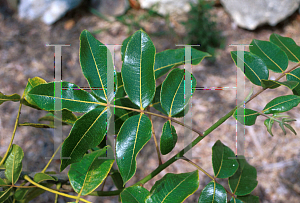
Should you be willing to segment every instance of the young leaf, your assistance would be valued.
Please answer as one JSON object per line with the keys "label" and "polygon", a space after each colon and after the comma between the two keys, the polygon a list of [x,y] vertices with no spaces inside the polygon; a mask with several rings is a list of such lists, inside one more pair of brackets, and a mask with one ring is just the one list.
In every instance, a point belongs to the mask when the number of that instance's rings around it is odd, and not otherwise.
{"label": "young leaf", "polygon": [[[53,82],[45,84],[41,84],[33,88],[28,94],[28,95],[36,104],[39,108],[48,111],[55,111],[55,101],[61,100],[62,106],[59,110],[66,109],[73,112],[77,112],[84,113],[89,111],[97,107],[100,107],[100,105],[98,100],[88,92],[80,89],[77,85],[67,82]],[[55,83],[60,83],[63,88],[61,92],[61,97],[54,97],[55,91]],[[103,106],[101,108],[105,107]]]}
{"label": "young leaf", "polygon": [[241,123],[241,124],[249,126],[254,125],[257,117],[260,114],[256,111],[249,109],[245,108],[239,108],[234,112],[233,117]]}
{"label": "young leaf", "polygon": [[122,191],[121,196],[122,203],[145,203],[145,198],[151,193],[148,190],[143,187],[139,186],[131,186],[126,188]]}
{"label": "young leaf", "polygon": [[83,30],[80,36],[80,56],[79,54],[81,68],[83,73],[94,93],[100,98],[105,101],[111,101],[114,97],[114,92],[107,96],[107,80],[113,80],[113,75],[110,77],[107,75],[108,69],[112,71],[114,70],[112,58],[111,54],[107,47],[92,36],[92,34],[86,30]]}
{"label": "young leaf", "polygon": [[274,120],[269,118],[270,119],[266,119],[264,122],[264,124],[267,128],[268,133],[269,132],[272,137],[273,135],[271,130],[272,128],[272,126],[274,122]]}
{"label": "young leaf", "polygon": [[249,48],[252,53],[257,55],[258,56],[263,60],[266,65],[268,69],[278,73],[282,73],[283,72],[287,69],[288,63],[288,58],[284,51],[281,50],[278,46],[271,42],[253,39],[251,43]]}
{"label": "young leaf", "polygon": [[16,94],[8,95],[4,95],[4,94],[0,92],[0,106],[3,102],[8,101],[12,101],[16,102],[20,100],[21,96],[20,98],[20,95]]}
{"label": "young leaf", "polygon": [[210,182],[210,183],[206,185],[204,189],[202,191],[199,198],[198,203],[209,203],[207,202],[216,203],[226,203],[227,201],[227,193],[223,186],[213,181]]}
{"label": "young leaf", "polygon": [[[263,60],[254,54],[250,52],[245,51],[244,54],[244,62],[243,64],[244,68],[242,67],[238,67],[243,70],[244,69],[245,76],[254,84],[260,86],[261,86],[261,81],[262,79],[266,79],[267,80],[269,76],[269,71],[266,65]],[[231,54],[231,56],[236,65],[237,65],[237,51],[232,51]],[[240,57],[239,60],[241,60]]]}
{"label": "young leaf", "polygon": [[300,53],[300,48],[295,42],[293,39],[287,37],[283,37],[277,34],[274,33],[270,35],[270,41],[278,46],[285,52],[288,57],[289,60],[295,62],[300,62],[300,57],[299,59]]}
{"label": "young leaf", "polygon": [[263,111],[265,114],[269,114],[280,113],[288,111],[295,107],[299,104],[300,100],[300,96],[294,95],[287,95],[285,96],[281,96],[274,99],[267,104],[263,110]]}
{"label": "young leaf", "polygon": [[296,81],[286,81],[282,82],[271,80],[266,80],[262,79],[261,81],[262,85],[263,88],[267,88],[274,89],[282,85],[287,87],[292,90],[300,83]]}
{"label": "young leaf", "polygon": [[108,149],[113,154],[112,147],[108,146],[100,150],[95,151],[84,156],[80,162],[72,164],[68,173],[68,176],[70,180],[70,183],[76,193],[83,195],[87,195],[95,190],[103,181],[107,176],[114,162],[114,159],[105,159],[107,154]]}
{"label": "young leaf", "polygon": [[164,177],[157,181],[156,182],[152,188],[151,187],[150,195],[146,198],[145,203],[167,203],[182,202],[197,190],[199,186],[199,177],[198,170],[195,170],[195,171],[187,173],[175,174],[169,173],[164,176]]}
{"label": "young leaf", "polygon": [[227,178],[231,176],[235,173],[238,168],[239,165],[236,159],[229,159],[236,156],[235,155],[233,151],[222,143],[219,139],[214,145],[212,148],[212,161],[214,172],[216,178]]}
{"label": "young leaf", "polygon": [[116,161],[119,168],[120,173],[122,177],[124,184],[128,182],[132,178],[135,173],[136,169],[136,157],[139,152],[150,139],[152,132],[152,127],[151,122],[148,117],[143,114],[139,114],[141,115],[136,115],[129,118],[124,122],[117,136],[116,147]]}
{"label": "young leaf", "polygon": [[5,176],[8,180],[11,183],[15,184],[18,180],[22,170],[22,160],[24,156],[24,152],[23,152],[22,148],[17,145],[13,144],[11,148],[7,158],[4,163],[5,168],[6,168],[5,172]]}
{"label": "young leaf", "polygon": [[20,123],[19,126],[29,126],[37,128],[55,128],[55,126],[51,124],[47,125],[49,124],[35,123],[30,123],[24,122],[26,123]]}
{"label": "young leaf", "polygon": [[166,121],[164,125],[162,131],[162,133],[160,141],[160,149],[162,154],[165,155],[172,151],[173,147],[174,148],[177,141],[177,136],[176,131],[174,127],[171,123],[170,121]]}
{"label": "young leaf", "polygon": [[283,124],[289,129],[296,135],[297,135],[296,131],[292,128],[292,126],[286,123]]}
{"label": "young leaf", "polygon": [[124,54],[125,54],[121,72],[125,91],[132,102],[137,105],[142,109],[145,109],[151,102],[154,96],[155,92],[154,64],[155,54],[155,47],[152,42],[148,35],[144,31],[140,30],[133,34],[128,43],[127,48]]}
{"label": "young leaf", "polygon": [[279,126],[280,126],[284,133],[284,135],[286,135],[286,131],[285,130],[282,122],[279,122]]}
{"label": "young leaf", "polygon": [[[155,75],[155,79],[157,79],[168,72],[168,71],[174,67],[181,65],[185,63],[185,48],[180,48],[182,49],[172,49],[163,51],[156,54],[155,59],[154,71]],[[211,55],[205,52],[200,51],[193,48],[191,48],[191,56],[192,60],[191,63],[192,65],[196,65],[200,63],[205,57],[207,57],[211,56]]]}
{"label": "young leaf", "polygon": [[[172,116],[173,116],[181,112],[187,105],[190,98],[184,98],[185,94],[184,95],[185,89],[185,80],[184,82],[185,74],[185,70],[181,69],[173,69],[168,75],[167,77],[162,84],[160,97],[161,103],[162,108],[166,111],[167,115]],[[192,79],[191,84],[192,84],[192,88],[195,88],[197,83],[195,77],[191,74]],[[194,93],[195,89],[192,89],[192,94]]]}
{"label": "young leaf", "polygon": [[53,111],[38,119],[38,121],[47,121],[54,122],[54,119],[62,122],[70,125],[73,125],[77,119],[77,117],[70,111],[66,109],[64,109],[61,111],[62,119],[60,119],[54,116],[54,112]]}
{"label": "young leaf", "polygon": [[239,168],[233,176],[229,177],[229,185],[232,192],[236,195],[244,196],[245,195],[249,194],[254,190],[258,183],[257,178],[257,173],[256,168],[247,163],[248,162],[244,159],[242,158],[237,160],[239,164]]}
{"label": "young leaf", "polygon": [[25,101],[23,101],[23,105],[24,104],[31,107],[35,108],[40,109],[35,103],[28,95],[28,94],[32,89],[33,88],[41,84],[45,84],[47,82],[43,79],[38,77],[33,77],[35,78],[28,79],[28,82],[24,91]]}
{"label": "young leaf", "polygon": [[107,109],[97,108],[92,110],[85,114],[76,121],[73,126],[69,135],[63,143],[61,151],[61,157],[67,157],[67,159],[61,158],[61,164],[60,171],[62,171],[70,164],[80,161],[87,150],[97,146],[103,139],[107,131],[106,127],[107,115]]}

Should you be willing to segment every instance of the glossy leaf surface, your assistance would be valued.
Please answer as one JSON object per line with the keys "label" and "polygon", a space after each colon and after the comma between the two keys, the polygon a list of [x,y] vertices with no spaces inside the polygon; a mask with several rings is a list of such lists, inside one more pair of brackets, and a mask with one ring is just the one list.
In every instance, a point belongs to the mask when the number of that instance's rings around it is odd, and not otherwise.
{"label": "glossy leaf surface", "polygon": [[[289,73],[288,72],[286,76],[287,82],[297,81],[296,82],[300,83],[300,68],[298,68],[294,70]],[[296,95],[300,96],[300,84],[298,84],[293,90],[293,94]]]}
{"label": "glossy leaf surface", "polygon": [[[160,85],[156,87],[156,90],[155,95],[152,102],[152,106],[157,110],[166,115],[168,115],[164,109],[163,109],[161,105],[160,99],[161,85],[163,84],[160,84]],[[185,108],[185,109],[173,116],[171,117],[182,117],[189,111],[188,104]]]}
{"label": "glossy leaf surface", "polygon": [[134,176],[136,169],[136,157],[139,152],[150,139],[152,132],[152,126],[150,121],[148,117],[143,114],[139,114],[141,115],[136,115],[129,118],[125,121],[120,130],[117,136],[116,147],[116,161],[121,175],[123,180],[124,184]]}
{"label": "glossy leaf surface", "polygon": [[80,89],[77,85],[67,82],[59,82],[64,89],[61,92],[61,97],[54,97],[55,90],[55,86],[54,82],[50,82],[52,83],[42,84],[35,87],[27,94],[41,109],[48,111],[55,111],[55,100],[61,100],[62,105],[62,109],[68,109],[68,111],[85,113],[95,108],[100,106],[99,101],[93,96],[89,93],[85,91]]}
{"label": "glossy leaf surface", "polygon": [[[139,114],[139,112],[129,110],[125,109],[123,109],[115,107],[114,113],[115,123],[115,134],[119,134],[118,133],[122,125],[126,120],[127,119],[131,116]],[[122,98],[115,100],[115,105],[120,106],[128,107],[131,108],[135,109],[139,109],[139,107],[133,103],[131,102],[129,98]]]}
{"label": "glossy leaf surface", "polygon": [[28,82],[24,91],[25,100],[26,101],[22,103],[28,106],[32,106],[31,107],[40,109],[35,103],[28,95],[28,94],[32,89],[33,88],[41,84],[45,84],[47,82],[43,79],[38,77],[33,77],[35,78],[30,78],[29,77]]}
{"label": "glossy leaf surface", "polygon": [[[72,164],[68,173],[69,180],[71,185],[76,193],[83,195],[87,195],[96,189],[103,181],[107,176],[114,162],[114,159],[107,159],[107,153],[113,153],[112,149],[109,145],[101,150],[98,150],[88,154],[86,154],[80,162]],[[106,152],[109,150],[111,152]]]}
{"label": "glossy leaf surface", "polygon": [[[185,48],[181,48],[179,49],[172,49],[163,51],[156,54],[155,59],[154,71],[155,73],[155,79],[157,79],[168,72],[172,68],[177,66],[182,65],[185,63]],[[193,48],[191,48],[191,55],[192,61],[186,60],[189,61],[193,65],[199,64],[205,57],[207,57],[211,56],[211,55],[205,52],[203,52]]]}
{"label": "glossy leaf surface", "polygon": [[38,119],[38,121],[49,121],[54,122],[54,119],[70,125],[73,125],[77,119],[77,116],[75,115],[70,111],[66,109],[64,109],[61,111],[62,119],[60,119],[54,116],[54,112],[47,113],[46,115]]}
{"label": "glossy leaf surface", "polygon": [[159,180],[155,182],[154,186],[151,189],[150,194],[147,198],[145,202],[146,203],[167,203],[182,202],[197,190],[199,186],[199,179],[198,170],[195,171],[187,173],[175,174],[169,173]]}
{"label": "glossy leaf surface", "polygon": [[160,141],[160,149],[162,154],[165,155],[172,151],[175,146],[175,145],[177,141],[177,135],[176,131],[174,127],[171,123],[170,121],[166,121],[164,125],[162,131],[162,133]]}
{"label": "glossy leaf surface", "polygon": [[295,42],[293,39],[287,37],[283,37],[275,33],[274,33],[270,35],[270,41],[278,46],[285,52],[288,57],[289,60],[295,62],[300,62],[300,48]]}
{"label": "glossy leaf surface", "polygon": [[151,40],[147,34],[144,31],[140,30],[133,34],[129,41],[125,52],[124,59],[121,72],[125,91],[132,102],[138,106],[142,109],[146,108],[151,102],[154,96],[155,92],[154,64],[155,54],[155,48]]}
{"label": "glossy leaf surface", "polygon": [[4,163],[5,168],[6,168],[5,172],[5,176],[8,180],[10,182],[14,184],[18,181],[20,175],[22,170],[22,160],[24,156],[24,152],[23,152],[22,148],[17,145],[13,144],[11,148],[7,158]]}
{"label": "glossy leaf surface", "polygon": [[[254,125],[257,117],[257,116],[261,115],[258,112],[250,109],[244,108],[246,109],[242,108],[238,108],[233,115],[234,118],[238,120],[241,124],[249,126]],[[239,116],[236,115],[239,114]]]}
{"label": "glossy leaf surface", "polygon": [[249,48],[252,53],[258,56],[263,60],[266,65],[268,69],[278,73],[282,73],[283,72],[287,69],[288,63],[288,58],[284,51],[281,50],[278,46],[271,42],[258,40],[257,39],[253,39],[251,43]]}
{"label": "glossy leaf surface", "polygon": [[[260,86],[261,86],[261,80],[263,79],[267,80],[269,76],[269,71],[266,65],[263,60],[254,54],[253,54],[250,52],[245,51],[244,54],[244,68],[242,67],[238,67],[242,70],[244,69],[244,73],[247,78],[254,84]],[[237,67],[237,51],[232,51],[231,54],[231,56]]]}
{"label": "glossy leaf surface", "polygon": [[267,104],[263,110],[263,111],[265,114],[269,114],[280,113],[288,111],[295,107],[299,104],[300,100],[300,96],[294,95],[288,95],[284,96],[281,96],[276,98],[272,100]]}
{"label": "glossy leaf surface", "polygon": [[[185,81],[184,82],[185,74],[185,70],[181,69],[173,69],[168,75],[167,77],[162,84],[160,97],[161,101],[161,105],[164,110],[166,111],[167,115],[172,116],[173,116],[181,112],[187,105],[190,98],[184,98],[185,86],[184,87]],[[196,86],[196,80],[192,74],[191,75],[192,79],[191,83],[193,88],[197,87]],[[192,89],[192,95],[196,89]]]}
{"label": "glossy leaf surface", "polygon": [[214,145],[212,148],[212,162],[213,166],[214,174],[216,178],[227,178],[231,176],[235,173],[238,168],[238,163],[236,159],[229,159],[235,157],[235,155],[233,151],[228,147],[223,144],[219,139]]}
{"label": "glossy leaf surface", "polygon": [[145,201],[146,197],[151,193],[148,190],[143,187],[139,186],[134,186],[130,187],[124,188],[126,189],[122,191],[121,196],[122,203],[145,203]]}
{"label": "glossy leaf surface", "polygon": [[262,84],[263,89],[264,88],[267,88],[274,89],[282,85],[287,87],[292,90],[300,83],[296,81],[286,81],[282,82],[271,80],[263,80],[265,79],[261,80]]}
{"label": "glossy leaf surface", "polygon": [[107,110],[103,110],[102,108],[97,108],[85,114],[77,120],[73,126],[69,135],[63,143],[61,151],[61,157],[68,157],[68,159],[61,159],[61,164],[60,171],[64,170],[68,165],[76,162],[80,161],[87,150],[97,146],[103,139],[107,131],[106,126],[107,114]]}
{"label": "glossy leaf surface", "polygon": [[202,191],[199,198],[198,203],[209,203],[207,202],[214,203],[226,203],[227,201],[227,195],[226,191],[223,186],[213,181],[210,182],[210,183],[206,185],[204,189]]}
{"label": "glossy leaf surface", "polygon": [[132,36],[127,37],[124,41],[123,41],[121,49],[121,53],[122,61],[124,61],[125,54],[127,47],[128,43]]}
{"label": "glossy leaf surface", "polygon": [[[115,80],[112,78],[108,78],[107,72],[108,68],[113,70],[114,68],[111,54],[107,47],[92,36],[92,34],[86,30],[83,30],[80,36],[80,63],[83,73],[94,93],[100,98],[105,101],[111,101],[114,96],[114,92],[111,93],[111,95],[107,95],[107,79]],[[108,64],[111,64],[111,66],[107,67]]]}
{"label": "glossy leaf surface", "polygon": [[229,177],[229,185],[232,192],[236,195],[244,196],[249,194],[254,190],[258,183],[257,178],[257,172],[255,168],[256,167],[251,166],[245,159],[237,159],[238,163],[239,163],[239,167],[237,171],[233,176]]}

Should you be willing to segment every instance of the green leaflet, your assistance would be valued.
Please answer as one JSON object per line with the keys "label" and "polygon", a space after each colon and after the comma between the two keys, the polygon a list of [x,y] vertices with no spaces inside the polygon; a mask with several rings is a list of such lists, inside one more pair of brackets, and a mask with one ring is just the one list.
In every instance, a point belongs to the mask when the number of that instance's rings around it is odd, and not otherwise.
{"label": "green leaflet", "polygon": [[284,51],[283,51],[276,45],[271,42],[253,39],[250,45],[253,45],[249,47],[251,53],[255,54],[261,58],[264,62],[268,69],[278,73],[282,73],[283,72],[287,69],[288,63],[288,58],[285,53]]}
{"label": "green leaflet", "polygon": [[131,186],[126,188],[122,191],[121,196],[122,203],[145,203],[145,198],[151,193],[148,190],[140,186]]}
{"label": "green leaflet", "polygon": [[239,165],[236,159],[229,159],[235,157],[235,155],[233,151],[222,143],[219,139],[214,145],[212,148],[212,161],[214,172],[214,174],[216,178],[227,178],[231,176],[235,173],[238,168]]}
{"label": "green leaflet", "polygon": [[4,95],[4,94],[0,92],[0,106],[3,102],[8,101],[12,101],[16,102],[20,100],[21,96],[20,98],[20,95],[16,94],[8,95]]}
{"label": "green leaflet", "polygon": [[249,195],[241,196],[237,196],[237,198],[232,197],[229,202],[230,203],[259,203],[260,201],[259,202],[259,197],[257,196],[251,195],[251,194]]}
{"label": "green leaflet", "polygon": [[24,152],[23,152],[22,148],[17,145],[13,144],[8,155],[8,156],[5,161],[4,164],[6,170],[5,171],[5,176],[8,180],[11,183],[15,184],[18,180],[22,170],[22,160],[24,156]]}
{"label": "green leaflet", "polygon": [[187,173],[176,174],[170,173],[166,174],[164,177],[157,181],[151,189],[150,194],[146,199],[145,203],[167,203],[182,202],[197,190],[199,186],[199,177],[198,170],[195,170],[195,171]]}
{"label": "green leaflet", "polygon": [[254,190],[258,183],[257,178],[257,173],[256,168],[247,163],[248,162],[244,159],[243,155],[242,158],[237,159],[238,163],[239,163],[239,167],[237,171],[233,176],[229,177],[229,185],[232,192],[236,195],[244,196],[249,194]]}
{"label": "green leaflet", "polygon": [[33,88],[41,84],[45,84],[47,82],[43,79],[38,77],[33,77],[35,78],[28,79],[28,82],[24,91],[25,100],[23,101],[23,105],[24,104],[33,108],[40,109],[31,98],[28,94]]}
{"label": "green leaflet", "polygon": [[[94,38],[91,33],[86,30],[83,30],[80,36],[80,63],[83,73],[94,93],[100,98],[105,101],[111,101],[114,97],[114,91],[107,95],[107,80],[114,80],[113,72],[114,72],[112,57],[110,52],[106,46]],[[110,73],[108,76],[108,72]]]}
{"label": "green leaflet", "polygon": [[[115,120],[114,119],[115,125],[115,134],[119,134],[118,133],[122,125],[126,120],[127,119],[131,116],[139,114],[139,112],[133,111],[128,110],[119,108],[115,108],[114,112],[114,116]],[[115,100],[115,105],[120,106],[128,107],[136,109],[139,109],[139,107],[133,103],[131,102],[129,98],[120,98]]]}
{"label": "green leaflet", "polygon": [[[33,88],[28,94],[28,95],[36,104],[39,108],[48,111],[55,111],[55,101],[61,100],[62,105],[60,110],[64,109],[68,109],[68,111],[85,113],[97,107],[100,107],[100,104],[104,105],[100,108],[104,108],[105,104],[100,102],[93,96],[89,93],[85,91],[80,89],[77,85],[67,82],[53,82],[45,84],[41,84]],[[55,83],[61,84],[62,89],[61,93],[61,97],[54,97],[55,89]]]}
{"label": "green leaflet", "polygon": [[299,104],[300,100],[300,96],[294,95],[287,95],[285,96],[281,96],[274,99],[267,104],[263,110],[263,111],[265,114],[269,114],[280,113],[288,111],[295,107]]}
{"label": "green leaflet", "polygon": [[[300,83],[300,68],[298,68],[294,70],[289,73],[288,72],[286,76],[287,82],[291,82],[295,81],[299,83]],[[300,84],[298,84],[293,90],[293,94],[296,95],[300,96]]]}
{"label": "green leaflet", "polygon": [[233,115],[233,117],[241,123],[241,124],[249,126],[254,125],[257,117],[257,116],[261,115],[258,112],[250,109],[245,108],[238,108]]}
{"label": "green leaflet", "polygon": [[121,53],[122,61],[124,61],[125,54],[127,47],[128,43],[132,36],[127,37],[124,41],[123,41],[121,49]]}
{"label": "green leaflet", "polygon": [[139,152],[150,139],[152,132],[152,127],[151,122],[147,116],[143,114],[138,114],[140,115],[135,115],[127,119],[123,124],[117,136],[116,147],[116,161],[121,175],[124,183],[125,184],[132,178],[135,173],[136,169],[136,157]]}
{"label": "green leaflet", "polygon": [[[184,109],[187,105],[190,98],[184,98],[185,94],[184,95],[185,87],[184,85],[185,81],[184,79],[185,75],[185,70],[181,69],[173,69],[168,75],[167,77],[162,84],[160,98],[161,105],[164,110],[166,111],[167,115],[172,116],[173,116],[179,113],[184,110]],[[191,75],[192,79],[191,83],[193,88],[197,87],[196,86],[196,80],[192,74]],[[194,93],[195,89],[192,89],[192,94]]]}
{"label": "green leaflet", "polygon": [[296,81],[286,81],[282,82],[271,80],[266,80],[262,79],[261,81],[262,85],[263,88],[267,88],[274,89],[282,85],[287,87],[292,90],[300,83]]}
{"label": "green leaflet", "polygon": [[[162,108],[160,100],[161,88],[162,84],[160,84],[160,85],[156,87],[156,90],[155,95],[152,102],[152,106],[157,110],[166,115],[168,115],[164,109]],[[189,110],[189,106],[187,105],[182,111],[171,117],[183,117]]]}
{"label": "green leaflet", "polygon": [[286,54],[289,60],[295,62],[300,62],[300,48],[295,42],[293,39],[287,37],[283,37],[277,34],[274,33],[270,35],[270,41],[280,47]]}
{"label": "green leaflet", "polygon": [[[254,84],[260,86],[261,86],[261,80],[263,79],[267,80],[269,76],[269,72],[267,67],[263,60],[254,54],[250,52],[245,51],[244,54],[244,68],[242,67],[238,67],[242,70],[244,69],[244,73],[247,78]],[[237,51],[232,51],[231,54],[231,56],[237,66]],[[241,60],[240,57],[239,60]]]}
{"label": "green leaflet", "polygon": [[[168,72],[168,71],[174,67],[181,65],[185,63],[185,48],[180,48],[182,49],[172,49],[163,51],[156,54],[155,59],[154,71],[155,75],[155,79],[157,79]],[[200,63],[205,57],[207,57],[211,56],[211,55],[205,52],[203,52],[193,48],[191,48],[191,56],[192,60],[191,63],[192,65],[196,65]],[[189,60],[188,58],[187,61]]]}
{"label": "green leaflet", "polygon": [[69,135],[63,143],[61,151],[61,164],[60,171],[62,171],[70,164],[80,161],[87,150],[97,146],[103,139],[107,131],[106,126],[107,126],[106,122],[107,118],[107,109],[103,110],[102,108],[97,108],[85,114],[76,121],[73,126]]}
{"label": "green leaflet", "polygon": [[87,195],[95,190],[103,181],[107,176],[114,162],[114,159],[106,159],[107,153],[106,155],[108,149],[112,153],[113,153],[112,149],[109,145],[101,150],[98,150],[91,153],[85,155],[80,162],[72,164],[68,173],[69,180],[71,185],[76,193],[83,195]]}
{"label": "green leaflet", "polygon": [[117,72],[117,90],[115,95],[115,99],[121,98],[125,96],[126,95],[126,91],[125,93],[123,82],[122,79],[121,72]]}
{"label": "green leaflet", "polygon": [[154,64],[155,54],[155,47],[152,42],[148,35],[144,31],[140,30],[133,34],[128,43],[126,50],[124,54],[124,59],[121,72],[125,91],[132,102],[138,106],[142,109],[146,108],[151,102],[154,96],[155,92]]}
{"label": "green leaflet", "polygon": [[160,149],[162,154],[165,155],[172,151],[173,147],[174,148],[177,141],[177,136],[176,131],[174,127],[171,123],[170,121],[166,121],[164,125],[162,131],[162,133],[160,141]]}
{"label": "green leaflet", "polygon": [[210,182],[210,183],[206,185],[204,189],[202,191],[199,198],[198,203],[209,203],[207,202],[216,203],[226,203],[227,201],[227,193],[223,186],[213,181]]}

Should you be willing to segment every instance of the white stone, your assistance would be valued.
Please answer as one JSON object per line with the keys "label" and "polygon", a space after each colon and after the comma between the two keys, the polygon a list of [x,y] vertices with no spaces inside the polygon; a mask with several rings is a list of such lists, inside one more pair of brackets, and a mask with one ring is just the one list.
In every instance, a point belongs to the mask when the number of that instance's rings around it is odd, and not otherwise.
{"label": "white stone", "polygon": [[267,23],[272,26],[276,25],[281,21],[285,19],[292,14],[299,8],[300,0],[242,0],[244,1],[238,0],[220,0],[223,6],[231,16],[233,19],[240,27],[252,30],[256,29],[260,25],[262,25]]}
{"label": "white stone", "polygon": [[190,2],[194,3],[198,1],[192,0],[149,0],[139,0],[142,9],[150,9],[151,7],[157,12],[162,15],[172,14],[173,13],[180,14],[187,13],[191,8],[191,7],[189,3]]}

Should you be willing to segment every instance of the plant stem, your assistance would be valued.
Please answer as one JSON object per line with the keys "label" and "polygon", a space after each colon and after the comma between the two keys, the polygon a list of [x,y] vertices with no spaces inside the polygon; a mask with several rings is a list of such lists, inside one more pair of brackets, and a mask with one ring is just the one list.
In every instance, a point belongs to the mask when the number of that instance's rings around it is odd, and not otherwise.
{"label": "plant stem", "polygon": [[[155,144],[158,157],[159,165],[163,164],[162,163],[161,156],[160,157],[160,152],[157,141],[155,134],[154,128],[153,126],[153,122],[150,114],[149,113],[149,118],[151,122],[152,128],[152,133]],[[150,107],[147,107],[147,110],[150,111]]]}
{"label": "plant stem", "polygon": [[21,100],[24,98],[24,93],[26,92],[24,92],[21,99],[20,98],[20,103],[18,112],[14,128],[11,140],[10,139],[10,143],[6,152],[0,163],[0,167],[2,165],[7,157],[13,142],[15,135],[19,120],[21,110],[22,104]]}
{"label": "plant stem", "polygon": [[[49,188],[43,186],[35,182],[28,177],[28,175],[26,175],[25,174],[24,179],[28,181],[32,184],[40,188],[50,192],[56,194],[70,198],[75,199],[75,200],[79,197],[74,196],[59,192],[55,190],[53,190]],[[87,203],[91,203],[91,202],[84,199],[80,198],[80,200]]]}
{"label": "plant stem", "polygon": [[48,162],[44,169],[41,171],[41,173],[45,173],[46,170],[52,161],[55,156],[59,150],[62,144],[63,143],[61,143],[54,153],[51,158]]}

